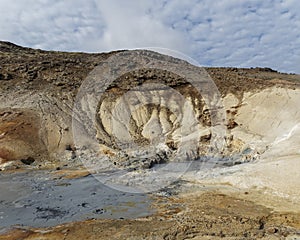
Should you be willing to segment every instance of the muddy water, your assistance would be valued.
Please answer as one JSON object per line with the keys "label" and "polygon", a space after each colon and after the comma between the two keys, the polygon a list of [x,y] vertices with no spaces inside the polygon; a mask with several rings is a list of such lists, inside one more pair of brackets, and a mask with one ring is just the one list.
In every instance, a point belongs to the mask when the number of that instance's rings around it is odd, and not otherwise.
{"label": "muddy water", "polygon": [[110,188],[102,184],[92,176],[88,176],[83,178],[69,180],[67,179],[54,179],[52,175],[44,171],[7,174],[9,173],[1,173],[0,178],[0,232],[4,231],[8,228],[16,225],[38,227],[48,227],[67,222],[96,218],[135,218],[149,215],[151,212],[150,206],[151,202],[149,198],[146,194],[137,194],[121,192]]}

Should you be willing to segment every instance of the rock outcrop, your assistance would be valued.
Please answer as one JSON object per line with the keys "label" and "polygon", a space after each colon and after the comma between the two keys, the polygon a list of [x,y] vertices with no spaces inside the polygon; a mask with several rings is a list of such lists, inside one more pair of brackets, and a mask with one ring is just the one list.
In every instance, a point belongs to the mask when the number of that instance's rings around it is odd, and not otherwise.
{"label": "rock outcrop", "polygon": [[[93,133],[98,145],[97,149],[108,158],[111,163],[121,168],[149,168],[155,164],[171,161],[174,155],[178,154],[182,160],[195,159],[212,153],[225,159],[231,159],[233,164],[251,160],[263,154],[285,154],[278,146],[286,146],[292,141],[293,147],[285,148],[287,154],[297,153],[300,140],[297,136],[299,118],[298,105],[300,92],[298,75],[279,73],[273,70],[262,68],[245,69],[229,68],[205,68],[206,72],[210,75],[217,87],[224,106],[224,117],[223,122],[224,136],[222,148],[214,148],[213,131],[221,122],[215,123],[212,120],[215,109],[211,109],[204,96],[188,81],[181,76],[167,71],[146,68],[124,74],[111,83],[102,94],[100,101],[96,103],[95,128]],[[78,157],[88,153],[87,149],[80,149],[74,142],[72,125],[73,105],[81,85],[93,69],[118,52],[97,54],[52,52],[25,48],[6,42],[0,42],[0,158],[3,169],[11,165],[18,166],[44,166],[81,165]],[[133,151],[121,147],[116,136],[127,135],[139,151]],[[146,94],[133,90],[150,82],[152,87],[147,90],[153,99],[145,99]],[[193,139],[186,142],[196,144],[189,153],[181,143]],[[131,95],[131,102],[121,101],[128,91]],[[128,112],[131,105],[146,103]],[[122,119],[130,113],[127,123],[122,125]],[[171,91],[169,96],[161,97],[166,89]],[[154,143],[152,154],[149,149]],[[161,89],[161,83],[167,88]],[[123,139],[122,144],[129,139]],[[180,97],[184,97],[184,103]],[[197,136],[192,135],[196,132]]]}

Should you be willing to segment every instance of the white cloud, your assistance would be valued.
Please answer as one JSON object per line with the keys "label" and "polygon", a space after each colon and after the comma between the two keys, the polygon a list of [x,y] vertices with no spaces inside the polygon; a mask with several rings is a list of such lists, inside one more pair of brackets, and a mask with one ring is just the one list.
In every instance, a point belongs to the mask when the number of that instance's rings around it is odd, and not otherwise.
{"label": "white cloud", "polygon": [[26,1],[20,0],[10,1],[0,0],[0,39],[14,42],[21,45],[46,49],[74,51],[106,51],[120,49],[147,47],[163,47],[180,51],[196,59],[200,64],[218,66],[238,66],[242,67],[263,66],[271,67],[279,70],[300,73],[300,1],[296,0],[262,0],[221,0],[217,1],[205,0],[191,0],[187,1],[177,0],[130,0],[126,1],[118,0],[83,0],[30,0]]}
{"label": "white cloud", "polygon": [[105,26],[102,16],[95,11],[96,7],[95,3],[91,1],[70,0],[62,1],[55,0],[51,1],[47,0],[41,1],[30,0],[26,1],[18,0],[12,2],[8,1],[0,0],[0,39],[12,41],[22,45],[47,49],[66,50],[79,50],[92,51],[96,41],[101,38]]}
{"label": "white cloud", "polygon": [[[120,1],[113,0],[109,1],[98,1],[98,8],[101,12],[101,14],[105,20],[106,24],[106,30],[104,33],[103,38],[99,40],[99,44],[102,48],[112,50],[118,48],[129,48],[152,47],[157,47],[178,48],[183,49],[187,48],[184,40],[184,36],[178,31],[176,31],[169,26],[165,25],[160,21],[158,19],[152,18],[150,14],[147,14],[147,11],[151,5],[145,1]],[[140,4],[145,3],[147,4]]]}

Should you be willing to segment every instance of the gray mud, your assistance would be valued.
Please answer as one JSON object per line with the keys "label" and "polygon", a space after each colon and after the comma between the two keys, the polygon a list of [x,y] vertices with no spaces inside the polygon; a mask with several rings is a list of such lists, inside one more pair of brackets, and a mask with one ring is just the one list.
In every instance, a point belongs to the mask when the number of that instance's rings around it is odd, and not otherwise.
{"label": "gray mud", "polygon": [[37,171],[39,172],[7,173],[1,173],[0,178],[0,232],[16,225],[36,227],[47,227],[68,222],[90,219],[97,219],[101,218],[105,219],[134,218],[146,216],[152,213],[150,208],[151,200],[146,194],[137,194],[121,192],[110,188],[102,184],[92,176],[88,176],[83,178],[69,180],[67,179],[56,179],[46,171]]}

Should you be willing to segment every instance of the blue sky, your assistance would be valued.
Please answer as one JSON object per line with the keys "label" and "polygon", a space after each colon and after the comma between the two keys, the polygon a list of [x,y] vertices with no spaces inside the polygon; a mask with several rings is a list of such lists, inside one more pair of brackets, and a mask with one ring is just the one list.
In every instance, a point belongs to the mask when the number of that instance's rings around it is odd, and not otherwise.
{"label": "blue sky", "polygon": [[185,0],[78,0],[0,0],[0,39],[13,42],[20,45],[50,50],[100,52],[121,49],[130,49],[146,47],[160,47],[179,51],[197,60],[199,64],[205,66],[270,67],[279,71],[300,73],[300,0]]}

